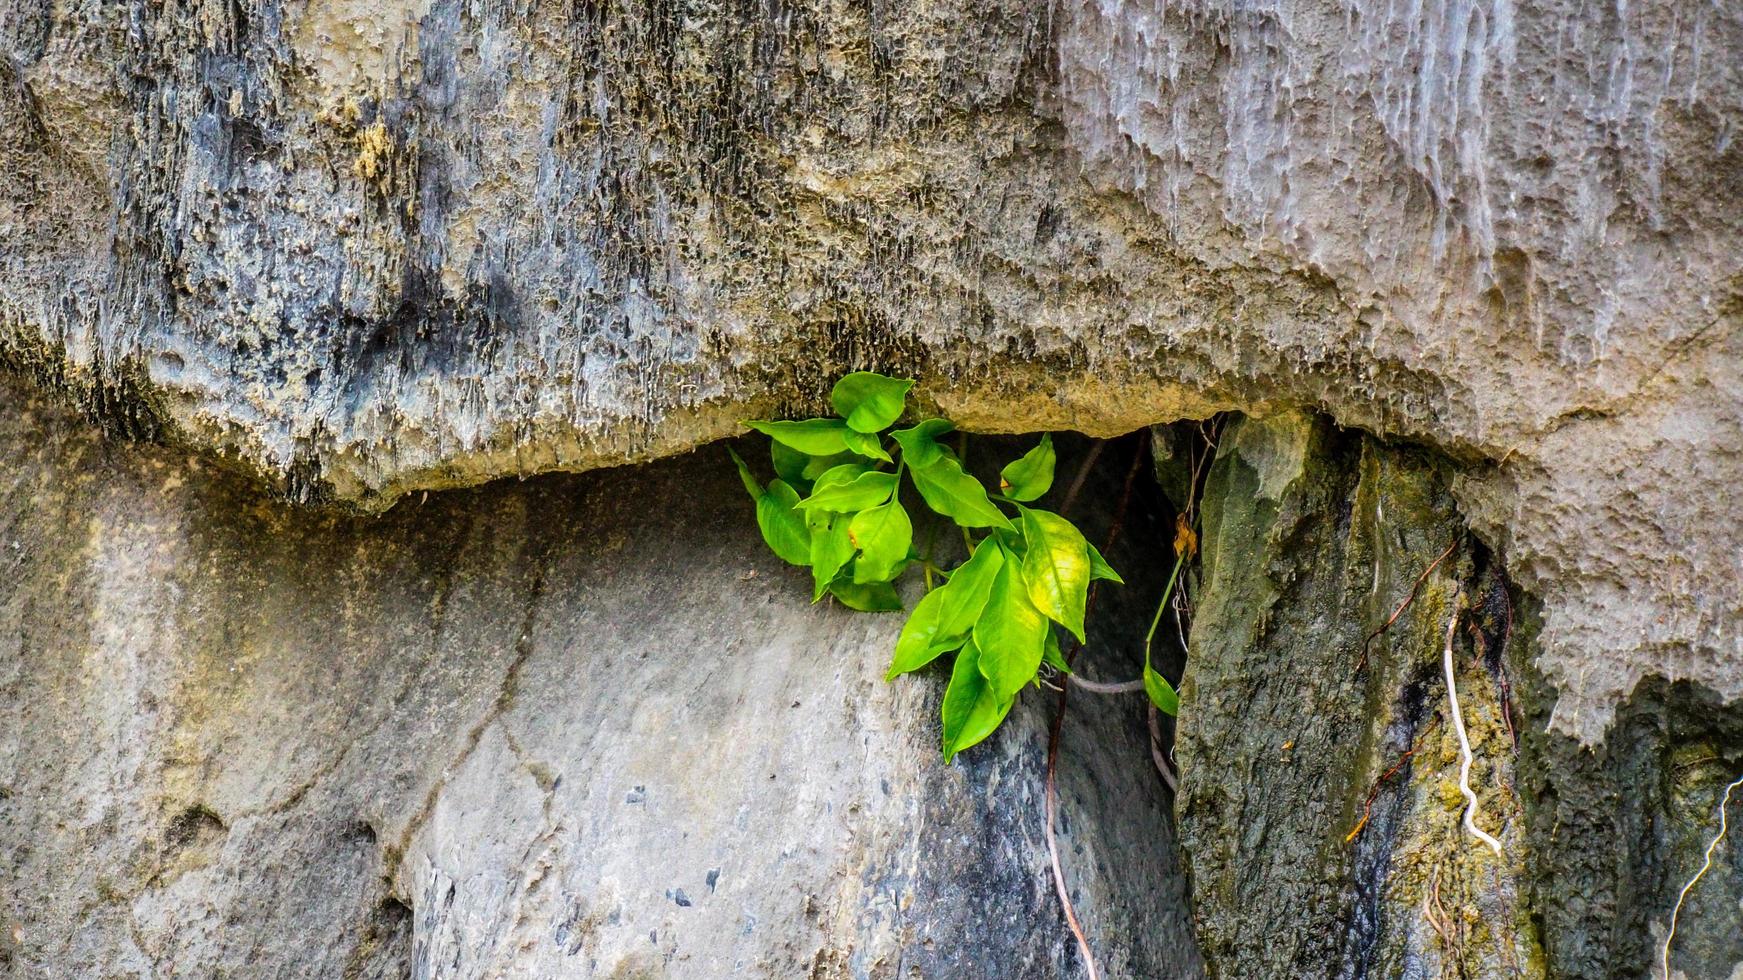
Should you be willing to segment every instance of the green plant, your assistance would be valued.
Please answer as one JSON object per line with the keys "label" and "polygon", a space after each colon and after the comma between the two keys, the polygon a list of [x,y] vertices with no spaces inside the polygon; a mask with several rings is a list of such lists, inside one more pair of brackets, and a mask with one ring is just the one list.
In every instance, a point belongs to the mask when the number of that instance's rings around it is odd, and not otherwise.
{"label": "green plant", "polygon": [[[1120,577],[1067,518],[1029,506],[1051,489],[1057,457],[1050,436],[1002,470],[998,493],[990,493],[940,438],[955,427],[946,419],[926,419],[906,428],[893,428],[904,412],[911,381],[860,371],[841,378],[831,392],[836,418],[745,423],[770,437],[774,480],[762,484],[737,452],[732,453],[768,546],[784,561],[812,569],[814,602],[829,594],[856,611],[895,611],[904,608],[893,583],[915,564],[922,568],[926,588],[899,635],[886,680],[921,668],[950,653],[955,659],[942,707],[943,749],[947,759],[984,739],[1000,725],[1024,687],[1037,682],[1043,663],[1069,675],[1059,630],[1083,643],[1088,587],[1095,578],[1121,583]],[[901,499],[904,474],[928,509],[960,526],[967,558],[953,570],[944,570],[915,548],[914,525]],[[1174,691],[1146,665],[1146,689],[1162,709],[1173,712]]]}

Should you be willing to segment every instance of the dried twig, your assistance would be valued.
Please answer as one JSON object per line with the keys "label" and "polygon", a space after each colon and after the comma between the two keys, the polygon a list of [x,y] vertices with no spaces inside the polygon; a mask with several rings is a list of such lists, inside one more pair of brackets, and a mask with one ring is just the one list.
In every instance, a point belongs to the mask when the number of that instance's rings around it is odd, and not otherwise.
{"label": "dried twig", "polygon": [[[1055,715],[1049,734],[1045,791],[1046,837],[1054,883],[1069,927],[1079,947],[1090,980],[1099,980],[1093,952],[1078,920],[1065,883],[1055,835],[1055,819],[1057,807],[1056,779],[1058,749],[1070,684],[1060,687]],[[1136,474],[1143,457],[1143,446],[1141,440],[1125,479],[1121,497],[1102,551],[1109,554],[1122,525],[1130,500]],[[1099,440],[1087,455],[1065,497],[1059,512],[1069,512],[1104,444]],[[1092,585],[1086,600],[1086,613],[1095,602],[1096,590]]]}
{"label": "dried twig", "polygon": [[1430,888],[1424,895],[1422,915],[1441,938],[1443,947],[1450,952],[1456,948],[1456,941],[1450,930],[1450,925],[1439,897],[1439,886],[1440,868],[1437,864],[1432,871]]}
{"label": "dried twig", "polygon": [[[1345,844],[1352,843],[1370,821],[1373,804],[1385,783],[1400,772],[1419,750],[1414,744],[1401,755],[1392,767],[1382,774],[1370,788],[1363,806],[1363,816],[1345,838]],[[1424,735],[1432,729],[1432,721],[1430,726],[1420,734]]]}
{"label": "dried twig", "polygon": [[1387,631],[1413,602],[1421,587],[1433,570],[1453,552],[1459,542],[1455,536],[1454,541],[1420,574],[1409,593],[1384,623],[1366,636],[1364,640],[1361,653],[1356,668],[1357,673],[1366,668],[1369,657],[1369,650],[1372,642]]}
{"label": "dried twig", "polygon": [[1100,980],[1092,950],[1078,920],[1064,881],[1055,833],[1057,753],[1068,691],[1060,690],[1059,705],[1050,731],[1045,791],[1046,837],[1056,890],[1066,916],[1068,925],[1079,946],[1090,980]]}
{"label": "dried twig", "polygon": [[1152,760],[1162,778],[1172,793],[1178,794],[1178,783],[1172,768],[1162,748],[1162,737],[1160,725],[1160,710],[1152,703],[1147,705],[1147,718],[1149,730]]}
{"label": "dried twig", "polygon": [[1670,980],[1670,949],[1677,930],[1678,918],[1687,896],[1712,866],[1714,852],[1727,835],[1728,826],[1726,809],[1733,791],[1743,784],[1743,775],[1726,786],[1718,806],[1719,830],[1706,848],[1703,864],[1693,877],[1682,887],[1672,913],[1667,934],[1662,947],[1661,960],[1664,980]]}
{"label": "dried twig", "polygon": [[[1105,445],[1105,441],[1097,440],[1092,446],[1086,455],[1072,483],[1069,487],[1060,508],[1060,513],[1066,513],[1070,511],[1088,476],[1099,457]],[[1128,477],[1128,489],[1131,483]]]}

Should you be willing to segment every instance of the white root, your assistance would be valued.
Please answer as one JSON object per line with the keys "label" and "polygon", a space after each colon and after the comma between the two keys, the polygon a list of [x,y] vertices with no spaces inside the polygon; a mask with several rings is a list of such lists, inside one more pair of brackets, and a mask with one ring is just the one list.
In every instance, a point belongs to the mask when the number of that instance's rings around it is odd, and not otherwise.
{"label": "white root", "polygon": [[1473,760],[1473,754],[1464,723],[1456,689],[1454,673],[1453,643],[1459,614],[1455,600],[1455,608],[1446,631],[1443,659],[1443,665],[1450,703],[1452,721],[1461,746],[1461,761],[1459,787],[1466,801],[1463,824],[1467,831],[1491,847],[1498,856],[1502,854],[1502,847],[1499,841],[1476,826],[1473,817],[1478,808],[1478,800],[1469,782],[1469,775]]}
{"label": "white root", "polygon": [[1703,864],[1693,877],[1682,887],[1672,912],[1667,934],[1662,947],[1661,963],[1665,980],[1671,979],[1670,966],[1670,948],[1676,933],[1678,918],[1687,896],[1712,866],[1714,853],[1728,833],[1726,809],[1733,791],[1743,784],[1743,775],[1726,787],[1718,806],[1719,830],[1706,849]]}

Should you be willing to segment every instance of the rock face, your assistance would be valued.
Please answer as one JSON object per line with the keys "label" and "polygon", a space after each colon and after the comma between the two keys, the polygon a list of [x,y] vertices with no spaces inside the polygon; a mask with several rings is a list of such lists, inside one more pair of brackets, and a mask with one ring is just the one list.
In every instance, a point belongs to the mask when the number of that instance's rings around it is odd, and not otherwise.
{"label": "rock face", "polygon": [[[5,388],[0,437],[8,474],[0,504],[5,579],[0,638],[0,975],[35,977],[1066,977],[1080,970],[1048,876],[1040,794],[1051,700],[1032,692],[998,740],[946,767],[937,752],[938,675],[882,682],[898,620],[809,605],[809,581],[767,554],[723,454],[435,497],[373,520],[301,512],[183,454],[113,445],[33,397]],[[1109,976],[1198,976],[1164,788],[1149,765],[1141,712],[1129,698],[1114,710],[1073,714],[1062,741],[1060,846],[1087,929]]]}
{"label": "rock face", "polygon": [[[1655,685],[1631,702],[1604,751],[1592,754],[1546,725],[1554,692],[1529,665],[1541,619],[1488,551],[1468,536],[1456,511],[1446,461],[1291,413],[1231,425],[1205,483],[1203,580],[1198,591],[1177,747],[1182,776],[1177,808],[1201,947],[1215,975],[1230,977],[1658,977],[1669,919],[1682,885],[1701,867],[1723,787],[1743,766],[1743,714],[1697,692]],[[1732,844],[1683,909],[1669,959],[1675,976],[1724,978],[1743,970],[1743,943],[1735,911],[1743,901],[1743,864]],[[1457,612],[1461,624],[1452,638],[1456,691],[1473,755],[1470,782],[1480,802],[1474,823],[1499,840],[1498,855],[1462,828],[1461,755],[1444,674],[1446,627]]]}
{"label": "rock face", "polygon": [[[1074,429],[1101,436],[1238,411],[1203,504],[1208,525],[1177,800],[1195,927],[1136,705],[1106,707],[1067,727],[1064,840],[1090,933],[1111,975],[1169,976],[1219,974],[1641,976],[1711,830],[1720,789],[1743,765],[1743,264],[1743,5],[1662,0],[1600,5],[1563,0],[993,0],[551,3],[14,0],[0,7],[0,344],[4,388],[0,710],[0,958],[28,974],[145,975],[1057,976],[1077,970],[1042,869],[1038,700],[993,748],[952,769],[933,758],[933,688],[876,681],[895,623],[817,610],[761,550],[719,459],[485,487],[498,478],[642,463],[734,434],[739,418],[816,411],[835,376],[860,366],[915,375],[921,402],[980,432]],[[1482,785],[1506,852],[1492,861],[1455,827],[1439,635],[1459,593],[1480,604],[1479,639],[1457,639]],[[1735,970],[1736,845],[1685,908],[1672,967],[1691,978]],[[1110,627],[1108,677],[1123,676],[1148,614],[1136,585]],[[1359,643],[1451,538],[1460,543],[1358,670]],[[1125,558],[1140,570],[1167,560],[1166,530],[1152,527]],[[1121,492],[1104,473],[1085,504],[1104,523]],[[134,442],[103,440],[68,416],[75,409]]]}
{"label": "rock face", "polygon": [[380,507],[409,491],[646,458],[731,433],[738,417],[815,407],[830,378],[853,365],[917,372],[925,393],[966,424],[1004,430],[1071,427],[1105,434],[1224,408],[1313,406],[1350,425],[1432,444],[1471,466],[1454,490],[1545,611],[1539,666],[1561,694],[1553,724],[1594,744],[1640,678],[1691,679],[1732,700],[1743,694],[1739,520],[1721,489],[1739,483],[1743,218],[1743,13],[1734,5],[1655,0],[1618,7],[1476,0],[1421,4],[1377,0],[910,3],[471,5],[413,0],[384,4],[15,4],[0,21],[0,215],[0,328],[4,352],[110,419],[229,454],[293,492]]}

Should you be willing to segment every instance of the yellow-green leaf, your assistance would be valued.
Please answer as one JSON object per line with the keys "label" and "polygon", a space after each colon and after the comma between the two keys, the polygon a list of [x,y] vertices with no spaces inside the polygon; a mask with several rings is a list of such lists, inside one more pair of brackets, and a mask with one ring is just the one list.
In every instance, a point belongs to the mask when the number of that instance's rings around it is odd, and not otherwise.
{"label": "yellow-green leaf", "polygon": [[900,416],[905,406],[905,395],[915,382],[907,379],[895,379],[871,372],[856,372],[843,376],[833,387],[831,397],[833,407],[851,429],[864,433],[875,433],[893,424]]}
{"label": "yellow-green leaf", "polygon": [[954,571],[945,584],[931,591],[920,600],[898,639],[895,655],[888,678],[923,667],[941,654],[961,646],[984,608],[998,569],[1005,557],[995,541],[983,540],[968,561]]}
{"label": "yellow-green leaf", "polygon": [[806,511],[822,510],[839,513],[855,512],[884,503],[894,495],[897,485],[897,477],[894,472],[863,472],[849,481],[825,483],[822,477],[810,497],[800,502],[800,509]]}
{"label": "yellow-green leaf", "polygon": [[847,462],[827,468],[813,477],[815,491],[837,484],[848,483],[861,475],[870,471],[870,467],[866,464],[855,462]]}
{"label": "yellow-green leaf", "polygon": [[958,654],[942,704],[943,751],[947,762],[956,754],[982,741],[994,731],[1008,714],[1014,699],[999,696],[985,677],[980,665],[980,654],[972,638]]}
{"label": "yellow-green leaf", "polygon": [[814,477],[805,475],[805,469],[815,458],[799,451],[781,442],[772,440],[770,445],[771,461],[778,476],[797,489],[802,485],[808,485]]}
{"label": "yellow-green leaf", "polygon": [[860,458],[857,454],[847,451],[827,456],[811,457],[805,465],[801,473],[802,479],[814,481],[819,479],[822,474],[842,465],[853,463]]}
{"label": "yellow-green leaf", "polygon": [[885,582],[860,584],[844,581],[836,581],[829,586],[829,592],[845,605],[855,610],[865,612],[884,612],[901,610],[902,606],[900,599],[892,586]]}
{"label": "yellow-green leaf", "polygon": [[1091,570],[1088,545],[1080,532],[1067,520],[1050,512],[1024,508],[1022,512],[1022,528],[1027,544],[1027,553],[1023,562],[1023,576],[1030,599],[1041,612],[1067,628],[1080,642],[1084,641],[1084,621],[1087,591]]}
{"label": "yellow-green leaf", "polygon": [[769,484],[768,492],[757,499],[757,520],[765,540],[777,556],[794,565],[805,566],[811,563],[812,532],[795,508],[799,499],[797,493],[784,480],[776,479]]}
{"label": "yellow-green leaf", "polygon": [[827,456],[848,451],[845,434],[850,431],[843,421],[832,419],[813,419],[800,421],[748,421],[743,424],[810,456]]}
{"label": "yellow-green leaf", "polygon": [[966,634],[978,619],[985,607],[996,576],[1006,559],[1005,553],[993,539],[983,539],[968,560],[951,574],[948,582],[938,590],[945,597],[940,613],[941,627],[947,636]]}
{"label": "yellow-green leaf", "polygon": [[931,509],[950,518],[959,525],[966,527],[983,527],[1012,528],[1012,523],[992,504],[979,480],[964,472],[959,462],[952,456],[941,454],[926,466],[909,466],[916,487]]}
{"label": "yellow-green leaf", "polygon": [[1071,669],[1060,647],[1056,631],[1049,628],[1043,656],[1044,661],[1062,673],[1071,674]]}
{"label": "yellow-green leaf", "polygon": [[910,467],[922,467],[931,465],[942,454],[943,449],[937,442],[938,437],[953,430],[954,424],[944,419],[925,420],[910,428],[893,431],[890,435],[902,449],[904,457]]}
{"label": "yellow-green leaf", "polygon": [[882,447],[880,438],[876,435],[850,430],[844,434],[844,442],[851,451],[861,456],[887,462],[892,461],[891,456]]}
{"label": "yellow-green leaf", "polygon": [[862,552],[855,566],[854,582],[861,584],[888,581],[895,576],[908,559],[912,546],[912,523],[900,502],[892,499],[887,503],[861,511],[851,519],[849,533],[850,541]]}
{"label": "yellow-green leaf", "polygon": [[934,589],[921,598],[912,611],[898,638],[893,659],[884,679],[890,680],[899,675],[924,667],[939,656],[963,642],[963,637],[958,634],[951,643],[951,638],[940,634],[940,612],[944,604],[942,589]]}
{"label": "yellow-green leaf", "polygon": [[847,515],[833,515],[819,525],[813,525],[810,555],[814,585],[813,602],[818,601],[838,575],[840,571],[853,557],[855,551],[848,534],[850,519]]}
{"label": "yellow-green leaf", "polygon": [[1145,664],[1143,675],[1144,687],[1151,702],[1161,711],[1171,716],[1178,715],[1179,701],[1178,695],[1174,687],[1148,664]]}
{"label": "yellow-green leaf", "polygon": [[1048,620],[1031,602],[1019,563],[1007,554],[996,574],[984,609],[973,629],[973,637],[980,651],[980,670],[989,682],[995,695],[1002,699],[1013,697],[1035,676],[1043,657]]}
{"label": "yellow-green leaf", "polygon": [[1049,490],[1054,478],[1056,456],[1050,434],[1044,434],[1039,444],[1023,456],[1004,467],[1001,473],[1001,491],[1012,500],[1027,502],[1039,498]]}
{"label": "yellow-green leaf", "polygon": [[732,449],[728,447],[727,451],[735,464],[742,483],[753,500],[760,500],[764,495],[764,491],[759,482],[750,470],[746,462]]}
{"label": "yellow-green leaf", "polygon": [[1090,576],[1091,580],[1108,580],[1120,585],[1125,584],[1119,574],[1108,564],[1095,546],[1086,542],[1090,561],[1091,572]]}

